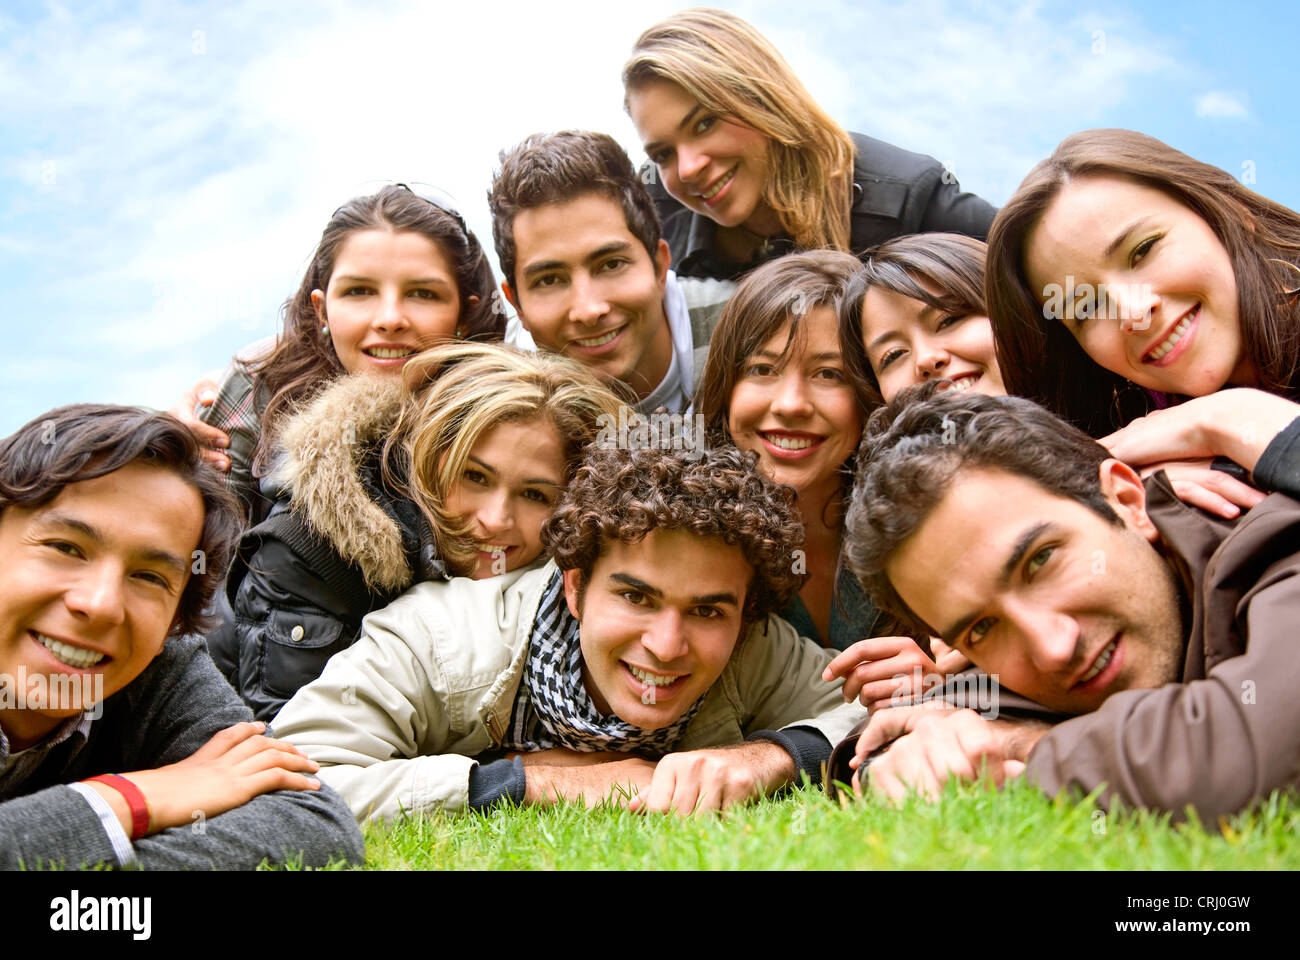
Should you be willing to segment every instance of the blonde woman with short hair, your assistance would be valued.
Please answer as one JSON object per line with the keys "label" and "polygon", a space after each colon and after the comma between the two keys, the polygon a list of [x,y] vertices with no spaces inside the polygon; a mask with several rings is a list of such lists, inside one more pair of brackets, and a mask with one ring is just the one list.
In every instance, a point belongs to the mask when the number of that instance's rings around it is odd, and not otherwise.
{"label": "blonde woman with short hair", "polygon": [[540,529],[578,463],[583,446],[597,438],[602,413],[616,417],[620,400],[598,377],[579,364],[556,354],[526,352],[499,344],[450,341],[408,359],[400,380],[367,376],[342,378],[285,425],[276,504],[267,519],[244,534],[226,588],[236,615],[208,639],[213,658],[260,719],[271,719],[299,687],[318,676],[330,656],[355,642],[364,615],[390,602],[416,582],[458,575],[481,579],[529,567],[541,557]]}
{"label": "blonde woman with short hair", "polygon": [[678,275],[734,279],[766,260],[795,249],[827,248],[856,253],[898,235],[932,231],[958,232],[984,239],[995,212],[984,200],[962,191],[936,160],[843,129],[818,105],[775,47],[749,23],[725,11],[697,8],[681,12],[649,28],[638,39],[623,72],[625,106],[656,169],[654,191]]}

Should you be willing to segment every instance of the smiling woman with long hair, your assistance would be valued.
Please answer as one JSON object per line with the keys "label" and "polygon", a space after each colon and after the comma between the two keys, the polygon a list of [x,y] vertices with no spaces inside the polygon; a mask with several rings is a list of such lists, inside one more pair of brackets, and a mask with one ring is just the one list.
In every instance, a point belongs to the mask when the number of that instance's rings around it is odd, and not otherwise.
{"label": "smiling woman with long hair", "polygon": [[989,240],[987,291],[999,362],[1009,392],[1042,401],[1049,409],[1097,436],[1124,427],[1105,442],[1116,455],[1134,464],[1173,459],[1225,456],[1252,473],[1261,488],[1300,491],[1300,243],[1300,214],[1249,190],[1229,173],[1194,159],[1152,137],[1126,130],[1089,130],[1068,137],[1029,174],[996,219]]}
{"label": "smiling woman with long hair", "polygon": [[680,276],[735,278],[762,262],[792,250],[826,248],[855,253],[897,235],[942,229],[984,238],[995,210],[977,196],[963,192],[935,159],[842,129],[815,101],[775,47],[747,21],[721,10],[699,8],[683,11],[649,28],[639,37],[623,71],[625,105],[658,175],[653,185],[676,271]]}

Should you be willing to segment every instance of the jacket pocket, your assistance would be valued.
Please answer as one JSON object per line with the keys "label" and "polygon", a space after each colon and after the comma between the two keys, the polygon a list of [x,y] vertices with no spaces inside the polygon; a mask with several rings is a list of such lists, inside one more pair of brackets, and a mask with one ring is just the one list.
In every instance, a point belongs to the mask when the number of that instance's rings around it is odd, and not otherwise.
{"label": "jacket pocket", "polygon": [[345,633],[343,623],[331,617],[290,611],[276,611],[271,614],[266,626],[262,656],[262,688],[271,696],[288,700],[300,688],[318,677],[331,656],[351,645],[356,637]]}

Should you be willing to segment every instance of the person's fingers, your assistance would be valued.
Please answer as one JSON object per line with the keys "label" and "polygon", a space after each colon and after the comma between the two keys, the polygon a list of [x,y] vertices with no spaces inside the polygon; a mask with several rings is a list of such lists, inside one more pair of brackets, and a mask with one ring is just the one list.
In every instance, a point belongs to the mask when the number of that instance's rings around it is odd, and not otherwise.
{"label": "person's fingers", "polygon": [[864,661],[878,660],[894,656],[908,643],[915,643],[908,637],[876,637],[855,642],[831,660],[823,674],[823,679],[829,681],[846,674]]}
{"label": "person's fingers", "polygon": [[1004,782],[1022,775],[1026,766],[1023,761],[1015,760],[1004,760],[1003,764]]}
{"label": "person's fingers", "polygon": [[261,735],[266,728],[266,724],[261,721],[245,721],[233,725],[218,732],[193,754],[187,761],[200,761],[224,755],[241,743],[255,736]]}
{"label": "person's fingers", "polygon": [[252,755],[234,762],[232,769],[240,776],[249,776],[274,767],[297,772],[315,773],[320,769],[318,764],[302,754],[267,747]]}
{"label": "person's fingers", "polygon": [[223,472],[229,471],[231,464],[229,457],[215,450],[208,448],[201,448],[201,455],[203,459],[216,469]]}
{"label": "person's fingers", "polygon": [[210,406],[216,401],[219,390],[219,385],[211,379],[202,379],[191,388],[196,402],[190,406],[198,405]]}
{"label": "person's fingers", "polygon": [[280,767],[271,767],[245,778],[242,783],[250,799],[261,795],[279,790],[319,790],[320,784],[319,779],[290,771]]}
{"label": "person's fingers", "polygon": [[1205,471],[1204,485],[1237,506],[1247,508],[1256,506],[1265,499],[1266,495],[1261,491],[1222,471],[1210,469]]}
{"label": "person's fingers", "polygon": [[916,693],[912,691],[910,678],[879,680],[863,685],[855,695],[855,699],[862,705],[869,708],[881,703],[897,705],[908,703]]}
{"label": "person's fingers", "polygon": [[1218,494],[1199,483],[1187,481],[1174,481],[1172,484],[1174,491],[1180,500],[1190,505],[1195,506],[1214,514],[1231,520],[1240,514],[1240,508],[1228,501]]}
{"label": "person's fingers", "polygon": [[233,746],[226,754],[224,759],[231,764],[237,764],[264,751],[271,751],[301,757],[306,755],[296,747],[287,741],[271,738],[263,735],[248,738]]}
{"label": "person's fingers", "polygon": [[664,758],[657,766],[649,788],[643,795],[644,802],[641,808],[646,812],[662,813],[670,809],[676,789],[677,765],[668,758]]}

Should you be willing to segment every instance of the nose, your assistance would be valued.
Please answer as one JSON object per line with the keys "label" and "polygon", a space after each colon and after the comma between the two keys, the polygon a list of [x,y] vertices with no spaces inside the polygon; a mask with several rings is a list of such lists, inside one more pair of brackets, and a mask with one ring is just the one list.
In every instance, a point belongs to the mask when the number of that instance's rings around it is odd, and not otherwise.
{"label": "nose", "polygon": [[396,291],[389,291],[380,295],[372,325],[377,330],[387,332],[394,332],[403,329],[409,325],[404,312],[404,302]]}
{"label": "nose", "polygon": [[1119,319],[1120,329],[1126,333],[1140,332],[1150,330],[1154,311],[1158,303],[1150,284],[1120,284],[1107,286],[1106,294],[1107,319]]}
{"label": "nose", "polygon": [[790,419],[806,418],[813,413],[808,386],[801,372],[788,368],[778,382],[771,407],[774,413],[782,417]]}
{"label": "nose", "polygon": [[570,320],[581,325],[591,325],[597,322],[610,311],[609,302],[604,298],[600,285],[583,271],[577,271],[571,282],[571,296],[569,312]]}
{"label": "nose", "polygon": [[1078,622],[1074,617],[1039,604],[1022,603],[1008,606],[1005,614],[1019,630],[1024,638],[1027,658],[1034,667],[1045,675],[1056,675],[1078,667],[1076,659],[1080,636]]}
{"label": "nose", "polygon": [[677,146],[677,170],[679,179],[685,183],[692,183],[709,164],[710,158],[708,154],[688,144]]}
{"label": "nose", "polygon": [[677,609],[669,607],[660,610],[646,628],[641,639],[642,646],[662,664],[668,664],[686,655],[688,648],[686,632],[682,616]]}
{"label": "nose", "polygon": [[914,362],[917,380],[922,382],[942,376],[944,370],[951,360],[948,352],[935,342],[919,338],[913,346],[914,354]]}
{"label": "nose", "polygon": [[496,535],[511,531],[514,526],[513,501],[506,490],[502,489],[487,496],[476,511],[476,520],[489,541]]}
{"label": "nose", "polygon": [[124,606],[122,594],[122,571],[112,564],[102,562],[88,567],[80,578],[64,592],[64,602],[67,609],[80,621],[103,626],[120,625],[124,620]]}

